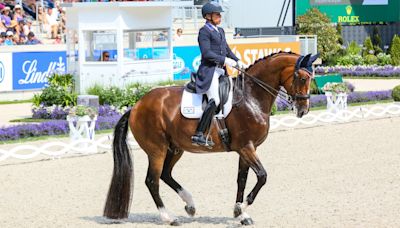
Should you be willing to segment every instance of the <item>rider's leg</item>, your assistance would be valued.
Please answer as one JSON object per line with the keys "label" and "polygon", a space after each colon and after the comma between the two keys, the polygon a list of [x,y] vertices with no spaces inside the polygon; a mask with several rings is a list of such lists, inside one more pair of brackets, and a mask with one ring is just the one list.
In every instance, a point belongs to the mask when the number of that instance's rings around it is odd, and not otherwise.
{"label": "rider's leg", "polygon": [[209,101],[205,109],[197,127],[196,132],[194,136],[192,136],[192,143],[195,144],[205,146],[205,145],[212,146],[215,144],[210,140],[207,140],[204,134],[207,129],[210,125],[213,117],[215,114],[216,109],[220,102],[219,93],[219,77],[224,73],[224,69],[216,68],[213,77],[209,90],[206,92],[207,98],[208,96]]}

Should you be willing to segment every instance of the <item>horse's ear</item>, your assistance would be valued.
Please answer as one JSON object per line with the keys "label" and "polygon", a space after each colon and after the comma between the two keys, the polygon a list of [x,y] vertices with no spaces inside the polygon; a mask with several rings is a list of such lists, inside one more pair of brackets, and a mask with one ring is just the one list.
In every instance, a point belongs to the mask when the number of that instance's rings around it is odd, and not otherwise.
{"label": "horse's ear", "polygon": [[321,55],[318,53],[315,55],[310,57],[308,64],[310,67],[315,60],[316,62],[316,59]]}
{"label": "horse's ear", "polygon": [[309,54],[305,56],[301,61],[299,66],[300,68],[307,67],[311,56],[311,54]]}

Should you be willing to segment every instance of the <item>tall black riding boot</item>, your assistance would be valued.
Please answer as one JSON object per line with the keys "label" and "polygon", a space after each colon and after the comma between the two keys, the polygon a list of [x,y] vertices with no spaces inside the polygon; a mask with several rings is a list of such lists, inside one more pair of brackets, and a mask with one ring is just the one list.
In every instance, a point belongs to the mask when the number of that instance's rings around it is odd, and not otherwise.
{"label": "tall black riding boot", "polygon": [[214,144],[211,140],[207,140],[207,139],[204,134],[207,129],[210,125],[213,117],[217,108],[213,99],[211,99],[206,106],[198,125],[196,131],[195,136],[194,134],[191,138],[192,140],[192,144],[196,145],[212,147]]}

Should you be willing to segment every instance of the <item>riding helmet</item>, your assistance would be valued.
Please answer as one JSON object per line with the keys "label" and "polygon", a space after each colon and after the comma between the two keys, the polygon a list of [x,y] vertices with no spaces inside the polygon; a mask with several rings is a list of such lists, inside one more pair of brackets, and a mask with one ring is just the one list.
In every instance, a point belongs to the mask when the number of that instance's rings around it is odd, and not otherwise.
{"label": "riding helmet", "polygon": [[206,15],[206,14],[210,14],[215,12],[218,13],[224,12],[221,6],[216,2],[208,2],[210,3],[206,3],[202,8],[202,15],[204,19]]}

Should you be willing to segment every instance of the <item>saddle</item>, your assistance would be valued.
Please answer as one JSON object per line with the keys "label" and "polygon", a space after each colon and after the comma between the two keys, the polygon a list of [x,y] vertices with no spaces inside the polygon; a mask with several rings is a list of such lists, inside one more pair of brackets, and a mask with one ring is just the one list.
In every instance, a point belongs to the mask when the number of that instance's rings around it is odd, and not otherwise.
{"label": "saddle", "polygon": [[[218,131],[226,151],[230,151],[230,138],[228,130],[225,123],[225,119],[229,114],[232,108],[233,90],[233,84],[232,79],[228,76],[224,75],[219,77],[219,89],[220,103],[217,108],[215,117],[217,121]],[[193,119],[201,117],[204,109],[208,102],[208,97],[204,94],[196,94],[196,84],[195,82],[197,75],[196,73],[192,73],[189,82],[184,86],[184,90],[182,95],[181,108],[181,112],[184,117]],[[222,110],[221,114],[218,113]]]}

